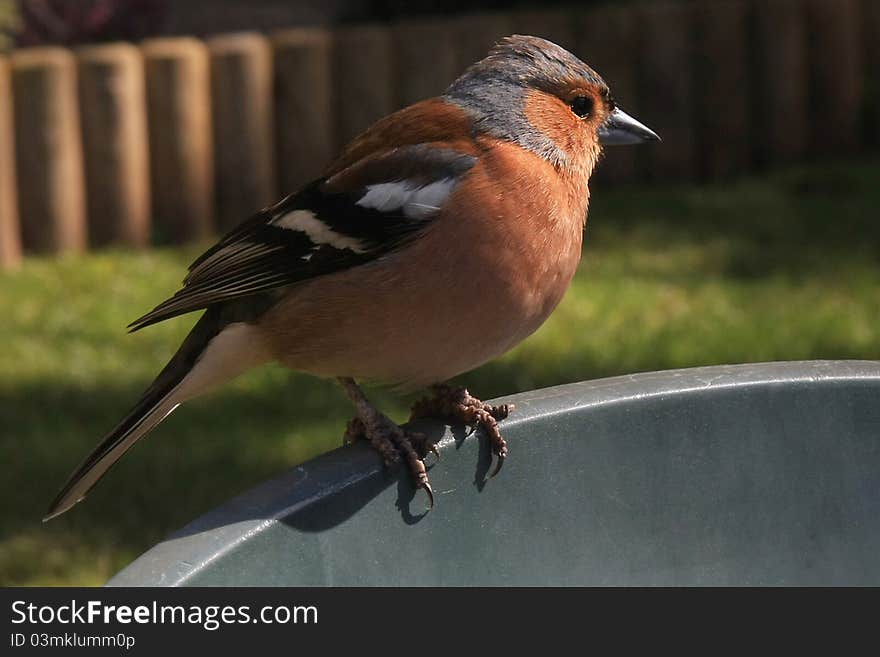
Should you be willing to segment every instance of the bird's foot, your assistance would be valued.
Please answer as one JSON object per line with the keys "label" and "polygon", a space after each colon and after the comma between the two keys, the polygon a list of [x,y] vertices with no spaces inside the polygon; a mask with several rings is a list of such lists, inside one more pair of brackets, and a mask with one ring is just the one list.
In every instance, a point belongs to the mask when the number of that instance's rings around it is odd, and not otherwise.
{"label": "bird's foot", "polygon": [[488,404],[474,397],[463,387],[454,387],[444,384],[433,386],[431,395],[417,401],[412,408],[410,420],[426,417],[444,417],[456,419],[468,426],[475,428],[482,427],[488,436],[492,451],[497,458],[495,467],[489,476],[490,479],[499,473],[508,454],[507,442],[502,436],[497,422],[504,419],[514,410],[513,404],[494,405]]}
{"label": "bird's foot", "polygon": [[405,460],[417,488],[424,489],[428,497],[429,509],[434,507],[434,496],[424,461],[429,451],[439,459],[440,455],[435,445],[422,434],[408,431],[401,427],[377,410],[372,411],[358,416],[349,421],[344,436],[344,443],[349,444],[362,439],[368,439],[372,446],[381,456],[386,466],[391,467]]}

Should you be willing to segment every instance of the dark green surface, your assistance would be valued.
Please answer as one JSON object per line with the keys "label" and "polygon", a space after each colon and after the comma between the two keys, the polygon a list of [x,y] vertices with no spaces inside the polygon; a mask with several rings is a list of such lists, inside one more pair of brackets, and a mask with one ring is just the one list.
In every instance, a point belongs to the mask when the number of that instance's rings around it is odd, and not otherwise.
{"label": "dark green surface", "polygon": [[[714,367],[632,375],[541,390],[512,397],[518,411],[503,425],[512,453],[501,475],[482,487],[488,456],[483,441],[447,432],[441,443],[443,458],[430,472],[437,497],[437,508],[423,516],[425,497],[414,495],[406,477],[384,472],[376,456],[365,446],[336,450],[300,466],[199,519],[167,541],[152,549],[111,580],[110,585],[473,585],[612,584],[880,584],[880,362],[840,361]],[[444,428],[428,424],[420,428],[438,434]]]}

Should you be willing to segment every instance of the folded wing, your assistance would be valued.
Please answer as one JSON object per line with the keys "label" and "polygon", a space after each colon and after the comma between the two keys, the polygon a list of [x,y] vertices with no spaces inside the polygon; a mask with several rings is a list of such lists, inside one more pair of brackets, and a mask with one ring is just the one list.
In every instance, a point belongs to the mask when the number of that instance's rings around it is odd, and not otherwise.
{"label": "folded wing", "polygon": [[425,229],[477,158],[472,155],[436,144],[419,144],[400,147],[361,160],[327,178],[319,179],[273,206],[264,209],[231,231],[192,264],[180,291],[128,326],[133,331],[166,319],[242,297],[253,295],[366,263],[394,250]]}

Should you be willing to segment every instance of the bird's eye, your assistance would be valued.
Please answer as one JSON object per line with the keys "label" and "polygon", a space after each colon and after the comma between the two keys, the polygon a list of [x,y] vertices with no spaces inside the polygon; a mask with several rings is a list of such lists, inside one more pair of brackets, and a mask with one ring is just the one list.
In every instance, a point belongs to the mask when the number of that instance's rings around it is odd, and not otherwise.
{"label": "bird's eye", "polygon": [[573,112],[578,116],[582,118],[586,117],[593,111],[593,99],[588,96],[577,96],[571,101],[570,105]]}

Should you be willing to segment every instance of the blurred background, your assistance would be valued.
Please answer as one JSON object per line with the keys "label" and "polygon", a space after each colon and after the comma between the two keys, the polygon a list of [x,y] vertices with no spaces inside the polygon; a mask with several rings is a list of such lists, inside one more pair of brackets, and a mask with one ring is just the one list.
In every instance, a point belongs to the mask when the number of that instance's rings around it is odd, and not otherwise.
{"label": "blurred background", "polygon": [[[440,91],[499,37],[514,32],[543,36],[569,48],[606,77],[620,105],[664,137],[658,146],[611,149],[595,176],[582,264],[572,289],[549,322],[513,352],[462,379],[481,397],[629,372],[749,361],[880,358],[880,0],[736,0],[550,3],[245,0],[0,0],[0,410],[0,453],[5,466],[0,483],[0,584],[98,584],[170,531],[258,481],[339,444],[351,408],[336,385],[270,367],[247,375],[216,394],[183,407],[116,468],[81,507],[46,525],[39,523],[43,511],[71,470],[128,408],[174,351],[196,317],[179,318],[128,336],[124,325],[175,291],[189,262],[221,232],[317,175],[344,143],[380,116]],[[401,421],[411,400],[374,389],[374,399]]]}

